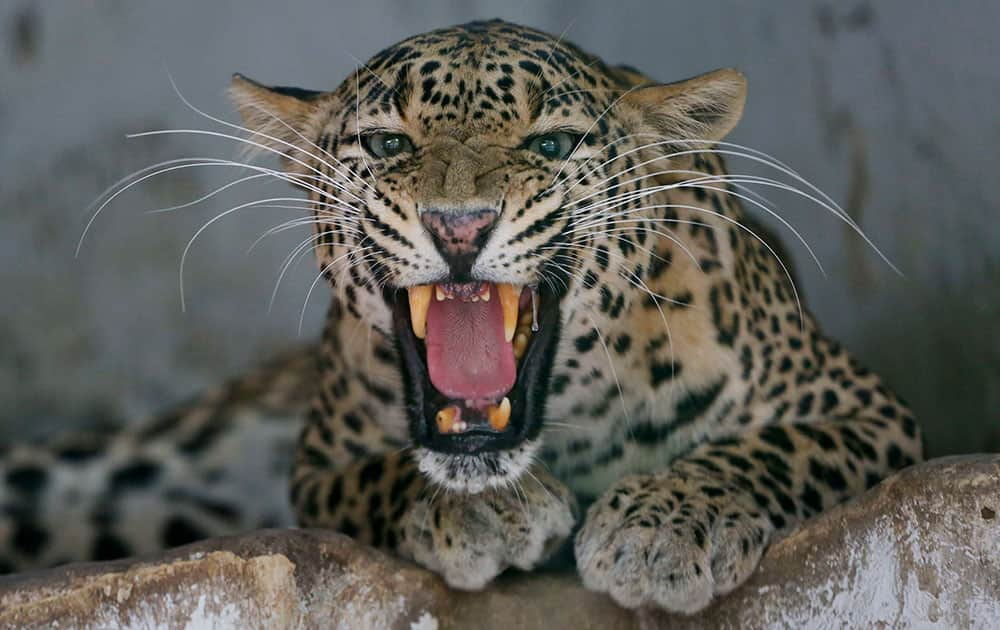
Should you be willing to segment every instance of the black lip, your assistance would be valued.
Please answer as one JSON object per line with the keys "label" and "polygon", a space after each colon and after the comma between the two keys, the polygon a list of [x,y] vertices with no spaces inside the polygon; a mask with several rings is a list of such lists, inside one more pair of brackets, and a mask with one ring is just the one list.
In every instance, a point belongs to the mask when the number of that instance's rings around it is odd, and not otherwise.
{"label": "black lip", "polygon": [[440,396],[431,383],[422,350],[422,342],[417,339],[411,328],[408,303],[405,291],[400,290],[386,296],[392,310],[397,348],[406,395],[406,407],[412,438],[415,444],[438,452],[454,454],[471,454],[512,449],[527,440],[537,437],[543,425],[544,409],[555,346],[560,330],[559,304],[562,296],[549,293],[541,295],[539,313],[539,330],[534,334],[525,354],[519,364],[515,384],[507,395],[511,403],[510,425],[501,433],[486,427],[480,428],[474,427],[460,434],[443,435],[436,430],[435,417],[442,404]]}

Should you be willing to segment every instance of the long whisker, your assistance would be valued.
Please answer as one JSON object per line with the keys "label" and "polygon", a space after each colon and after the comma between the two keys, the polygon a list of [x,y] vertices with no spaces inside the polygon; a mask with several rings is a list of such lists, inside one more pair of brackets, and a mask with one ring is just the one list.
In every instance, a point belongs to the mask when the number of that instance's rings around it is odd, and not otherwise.
{"label": "long whisker", "polygon": [[592,61],[561,79],[553,85],[543,92],[543,96],[547,96],[551,92],[567,81],[578,75],[582,72],[591,68],[601,61],[596,56]]}
{"label": "long whisker", "polygon": [[373,172],[365,156],[364,150],[362,145],[360,131],[360,70],[355,70],[356,88],[355,123],[356,139],[362,161],[368,173],[372,180],[373,189],[377,188],[377,182]]}
{"label": "long whisker", "polygon": [[106,188],[89,204],[84,213],[89,215],[106,197],[116,191],[118,187],[134,179],[160,168],[176,164],[195,162],[206,160],[214,160],[218,158],[198,157],[185,157],[167,160],[148,166],[133,172],[125,176]]}
{"label": "long whisker", "polygon": [[[700,262],[691,250],[682,242],[676,237],[666,234],[662,235],[678,246],[700,270],[701,268]],[[659,258],[652,250],[638,244],[630,243],[632,245],[637,249],[652,256]],[[608,255],[618,255],[613,252],[608,251]],[[540,249],[550,249],[545,247],[544,247]],[[669,207],[668,205],[664,205],[664,207]],[[596,251],[596,247],[592,249]]]}
{"label": "long whisker", "polygon": [[[310,216],[300,217],[283,222],[268,229],[255,240],[248,249],[247,252],[249,254],[266,238],[288,230],[311,225],[323,225],[330,224],[337,228],[337,231],[346,235],[357,236],[364,236],[364,233],[356,225],[352,224],[338,223],[336,219],[314,217]],[[292,206],[267,206],[265,207],[295,209],[307,211],[310,208],[299,208]]]}
{"label": "long whisker", "polygon": [[[225,133],[201,129],[162,129],[128,134],[126,138],[139,138],[152,136],[184,134],[193,135],[201,135],[226,139],[245,144],[276,155],[293,162],[311,171],[324,182],[345,193],[352,196],[357,202],[364,203],[363,199],[357,196],[342,184],[331,178],[325,173],[305,162],[271,147],[246,138]],[[285,173],[287,177],[295,179],[296,175]]]}
{"label": "long whisker", "polygon": [[[316,287],[321,279],[327,275],[339,261],[355,256],[360,252],[373,249],[372,245],[367,247],[353,249],[343,254],[332,261],[324,267],[311,283],[304,300],[300,315],[299,326],[298,330],[300,335],[304,324],[305,316],[311,296]],[[367,252],[360,260],[369,256],[373,252]]]}
{"label": "long whisker", "polygon": [[[713,141],[696,139],[688,140],[668,139],[661,135],[648,133],[626,136],[613,142],[617,142],[632,137],[651,137],[660,139],[660,141],[644,145],[635,150],[631,150],[618,155],[609,162],[639,150],[656,146],[677,144],[686,145],[707,143],[718,146],[729,147],[738,151],[725,151],[709,147],[690,150],[685,153],[704,153],[730,155],[744,158],[761,163],[787,175],[806,186],[826,201],[835,213],[840,215],[849,222],[853,222],[853,218],[827,194],[789,166],[769,154],[749,146],[727,141],[717,140]],[[681,155],[676,153],[670,156]]]}
{"label": "long whisker", "polygon": [[536,81],[544,71],[544,66],[549,63],[555,50],[562,42],[564,38],[575,23],[577,19],[577,16],[573,16],[570,21],[560,34],[554,43],[549,48],[545,57],[543,64],[540,64],[539,68],[533,77]]}
{"label": "long whisker", "polygon": [[600,329],[595,320],[593,318],[594,325],[592,328],[596,333],[607,358],[618,392],[626,425],[631,432],[631,418],[629,410],[625,400],[624,390],[620,380],[611,354],[608,346]]}
{"label": "long whisker", "polygon": [[[772,216],[791,232],[805,248],[821,272],[825,276],[825,269],[812,248],[799,231],[778,213],[771,208],[752,197],[729,189],[705,185],[701,185],[702,182],[717,183],[730,183],[741,184],[745,182],[772,185],[769,181],[748,180],[739,176],[706,176],[696,171],[682,171],[672,170],[664,172],[675,173],[693,173],[703,176],[699,178],[670,184],[645,187],[601,200],[583,208],[573,211],[581,213],[607,205],[624,203],[640,199],[664,191],[682,188],[701,188],[736,197],[762,210]],[[636,177],[634,181],[643,179],[649,176]],[[776,186],[785,189],[783,184],[777,182]],[[794,188],[789,190],[797,192]]]}
{"label": "long whisker", "polygon": [[78,257],[85,239],[91,227],[103,210],[116,198],[134,186],[150,178],[180,169],[214,165],[240,166],[244,165],[227,160],[215,158],[181,158],[179,159],[169,160],[144,168],[121,179],[99,195],[98,199],[93,202],[88,210],[104,197],[104,200],[91,215],[82,232],[75,251],[75,256]]}
{"label": "long whisker", "polygon": [[[236,179],[216,188],[208,193],[194,200],[184,203],[171,206],[145,211],[149,214],[154,214],[170,212],[194,206],[207,200],[223,192],[228,189],[255,179],[270,177],[274,177],[274,173],[270,172],[265,172]],[[288,201],[296,201],[310,204],[314,204],[349,211],[360,212],[360,210],[340,200],[339,204],[331,204],[295,197],[282,198]],[[300,175],[296,177],[308,179],[314,179],[310,177]],[[338,199],[337,197],[330,195],[331,198]]]}
{"label": "long whisker", "polygon": [[273,201],[281,201],[288,198],[276,198],[257,200],[241,204],[227,210],[217,215],[203,224],[190,239],[184,249],[181,258],[179,268],[180,296],[182,312],[186,310],[186,303],[184,289],[184,271],[188,255],[194,243],[201,234],[211,226],[223,218],[240,210],[252,207],[263,207],[264,205]]}
{"label": "long whisker", "polygon": [[[319,242],[323,236],[323,233],[316,233],[303,241],[286,257],[275,283],[269,303],[269,310],[272,308],[274,303],[282,281],[291,265],[298,260],[322,247],[324,244]],[[360,251],[357,246],[349,246],[347,254]],[[330,267],[341,259],[343,257],[339,257],[332,262]],[[325,274],[321,273],[320,278]]]}
{"label": "long whisker", "polygon": [[232,214],[242,209],[253,207],[272,201],[272,199],[264,199],[240,204],[220,213],[207,221],[199,228],[189,240],[182,253],[179,266],[179,277],[181,309],[183,313],[186,309],[186,303],[184,289],[184,270],[187,258],[191,248],[200,235],[210,227],[223,218]]}
{"label": "long whisker", "polygon": [[[349,180],[352,178],[340,172],[340,171],[322,158],[303,149],[297,145],[267,134],[258,130],[253,130],[246,127],[229,122],[209,114],[192,104],[182,93],[176,83],[171,73],[167,71],[168,79],[175,93],[184,105],[199,115],[215,123],[275,142],[294,150],[298,151],[326,166],[345,179]],[[251,106],[258,111],[266,114],[327,157],[346,169],[350,174],[358,178],[362,184],[367,185],[355,172],[334,156],[305,136],[297,129],[272,112],[257,104]]]}
{"label": "long whisker", "polygon": [[392,94],[397,94],[397,91],[394,87],[387,83],[364,62],[353,54],[349,52],[346,53],[350,56],[354,62],[364,69],[384,87]]}
{"label": "long whisker", "polygon": [[[788,166],[762,151],[734,143],[722,141],[668,139],[639,146],[617,155],[592,169],[571,186],[570,190],[577,185],[588,175],[613,162],[636,152],[657,146],[682,144],[689,146],[693,144],[707,143],[739,149],[733,150],[710,148],[689,149],[652,158],[622,171],[628,172],[657,161],[686,155],[707,154],[714,154],[739,157],[771,167],[801,183],[816,195],[811,194],[773,179],[747,175],[741,176],[747,183],[755,183],[781,189],[803,197],[829,211],[842,220],[872,248],[880,258],[898,274],[903,274],[871,240],[849,214],[827,194]],[[623,174],[619,172],[597,184],[604,183]],[[677,171],[662,171],[654,175],[670,174]],[[653,134],[635,134],[644,136],[663,137]],[[597,191],[590,193],[590,197],[603,191]],[[611,144],[623,140],[630,136],[608,143]],[[732,177],[732,175],[718,175],[717,177]],[[691,173],[703,174],[696,171],[687,171]]]}
{"label": "long whisker", "polygon": [[271,294],[268,305],[268,313],[272,310],[282,281],[288,270],[295,260],[299,259],[299,255],[311,250],[310,246],[319,241],[324,236],[320,233],[314,233],[309,236],[298,244],[286,257],[281,266],[273,288]]}
{"label": "long whisker", "polygon": [[[255,165],[218,158],[187,158],[180,160],[170,160],[174,165],[148,173],[150,169],[141,169],[140,173],[147,172],[147,174],[135,179],[108,196],[93,214],[84,229],[77,247],[77,255],[89,229],[100,214],[113,200],[128,190],[146,180],[171,172],[189,168],[213,166],[237,167],[259,172],[268,175],[277,179],[301,186],[333,199],[341,201],[336,197],[301,180],[302,176],[294,177],[282,172],[272,169]],[[179,161],[187,163],[176,164]]]}
{"label": "long whisker", "polygon": [[576,424],[552,421],[545,419],[544,425],[547,429],[551,427],[567,429],[577,431],[594,432],[598,429],[595,427],[578,425]]}
{"label": "long whisker", "polygon": [[[747,233],[763,246],[774,258],[781,268],[783,273],[788,281],[796,303],[800,326],[804,331],[804,310],[792,275],[782,259],[766,240],[761,237],[748,227],[736,220],[723,214],[702,207],[673,204],[663,204],[668,207],[679,207],[712,215],[717,217],[733,225],[739,229]],[[646,218],[642,220],[654,223],[668,220],[655,218]],[[658,206],[651,206],[646,209],[654,209]]]}
{"label": "long whisker", "polygon": [[[664,311],[660,303],[661,300],[676,303],[676,301],[659,295],[651,290],[642,279],[629,269],[623,268],[620,274],[629,283],[642,291],[651,298],[660,316],[666,335],[671,358],[671,380],[670,391],[673,392],[676,386],[676,380],[674,377],[676,373],[674,344],[672,334]],[[605,344],[605,349],[607,352],[607,347]],[[620,388],[619,392],[621,396]]]}
{"label": "long whisker", "polygon": [[584,142],[586,137],[599,123],[604,117],[609,112],[623,99],[636,89],[638,86],[631,88],[617,98],[603,110],[582,135],[580,140],[572,150],[569,155],[563,162],[553,178],[551,183],[555,183],[563,171],[570,158],[579,148]]}
{"label": "long whisker", "polygon": [[146,211],[147,214],[157,214],[170,212],[195,206],[223,192],[240,184],[248,182],[257,179],[271,177],[270,173],[260,173],[236,179],[216,188],[202,196],[191,201],[175,205]]}

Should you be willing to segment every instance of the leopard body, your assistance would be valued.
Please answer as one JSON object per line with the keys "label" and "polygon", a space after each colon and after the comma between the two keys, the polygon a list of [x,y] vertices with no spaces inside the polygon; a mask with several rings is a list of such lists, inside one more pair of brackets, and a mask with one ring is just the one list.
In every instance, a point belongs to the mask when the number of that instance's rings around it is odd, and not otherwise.
{"label": "leopard body", "polygon": [[[119,556],[243,529],[291,524],[330,528],[413,559],[460,588],[480,588],[509,566],[531,570],[571,538],[582,581],[628,607],[651,605],[692,613],[747,580],[774,535],[866,489],[921,458],[920,432],[906,404],[821,330],[803,306],[779,245],[744,209],[758,199],[726,174],[721,139],[741,113],[744,83],[740,74],[725,70],[677,84],[660,85],[632,69],[613,67],[565,42],[525,27],[494,21],[467,24],[413,37],[376,55],[332,93],[265,87],[237,76],[232,91],[253,139],[281,158],[286,174],[313,201],[317,257],[333,296],[321,344],[222,390],[157,423],[119,435],[91,438],[93,450],[74,457],[71,445],[9,448],[0,461],[0,567],[11,570],[70,560]],[[448,278],[449,265],[419,218],[429,207],[451,210],[492,207],[499,217],[467,272],[478,281],[541,287],[543,300],[558,300],[558,333],[540,381],[544,402],[538,429],[511,449],[467,454],[438,452],[414,441],[414,417],[393,322],[392,303],[403,289]],[[279,470],[296,432],[288,506],[282,504],[284,473],[250,474],[238,464],[267,452]],[[387,159],[367,152],[364,135],[373,129],[406,135],[412,149]],[[578,140],[567,157],[553,160],[528,149],[530,139],[564,130]]]}

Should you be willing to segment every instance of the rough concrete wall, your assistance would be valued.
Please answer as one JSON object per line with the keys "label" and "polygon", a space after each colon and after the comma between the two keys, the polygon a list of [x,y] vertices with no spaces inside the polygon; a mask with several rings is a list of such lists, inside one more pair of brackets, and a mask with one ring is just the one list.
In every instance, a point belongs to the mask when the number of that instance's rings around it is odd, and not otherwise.
{"label": "rough concrete wall", "polygon": [[[291,216],[252,210],[214,225],[196,243],[186,270],[187,313],[180,312],[177,271],[181,252],[196,228],[219,211],[259,195],[285,195],[277,184],[219,198],[198,208],[153,216],[143,211],[190,200],[226,179],[219,172],[185,171],[122,196],[95,224],[78,259],[72,257],[92,199],[117,178],[157,161],[188,155],[234,156],[233,146],[189,137],[125,140],[126,132],[205,125],[173,96],[163,66],[168,66],[186,95],[211,112],[234,118],[222,94],[232,70],[263,80],[315,88],[333,88],[359,60],[411,33],[472,18],[498,16],[561,33],[609,60],[631,63],[662,79],[676,79],[721,66],[734,65],[747,72],[751,88],[745,118],[732,139],[770,153],[791,165],[844,205],[905,275],[901,278],[831,215],[792,196],[771,195],[816,251],[828,274],[824,280],[801,247],[786,239],[800,270],[805,294],[823,323],[871,366],[884,374],[920,412],[932,454],[1000,448],[1000,200],[992,188],[1000,158],[1000,77],[994,28],[1000,17],[1000,4],[986,0],[940,3],[897,0],[876,3],[785,0],[762,3],[700,2],[358,2],[302,1],[289,6],[265,0],[207,3],[196,0],[160,2],[8,0],[0,8],[0,437],[19,436],[58,428],[142,417],[297,339],[298,317],[314,269],[308,263],[295,267],[268,314],[269,294],[283,257],[306,233],[270,239],[248,257],[244,251],[265,228]],[[321,294],[310,302],[302,337],[313,338],[323,306]],[[731,163],[737,171],[765,174],[751,163]]]}

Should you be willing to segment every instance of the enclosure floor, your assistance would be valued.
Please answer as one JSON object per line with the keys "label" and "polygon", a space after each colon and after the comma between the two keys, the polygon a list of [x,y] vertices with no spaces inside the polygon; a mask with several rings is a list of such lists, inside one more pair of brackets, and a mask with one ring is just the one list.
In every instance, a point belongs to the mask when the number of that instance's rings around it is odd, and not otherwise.
{"label": "enclosure floor", "polygon": [[654,610],[625,611],[601,594],[587,592],[574,575],[565,573],[507,574],[481,593],[451,591],[433,574],[326,530],[264,530],[236,537],[214,539],[179,548],[153,558],[76,565],[0,578],[0,627],[59,627],[430,628],[636,628],[901,627],[984,628],[1000,617],[1000,455],[977,455],[934,460],[901,472],[860,497],[805,523],[771,546],[751,581],[693,617],[672,616]]}

